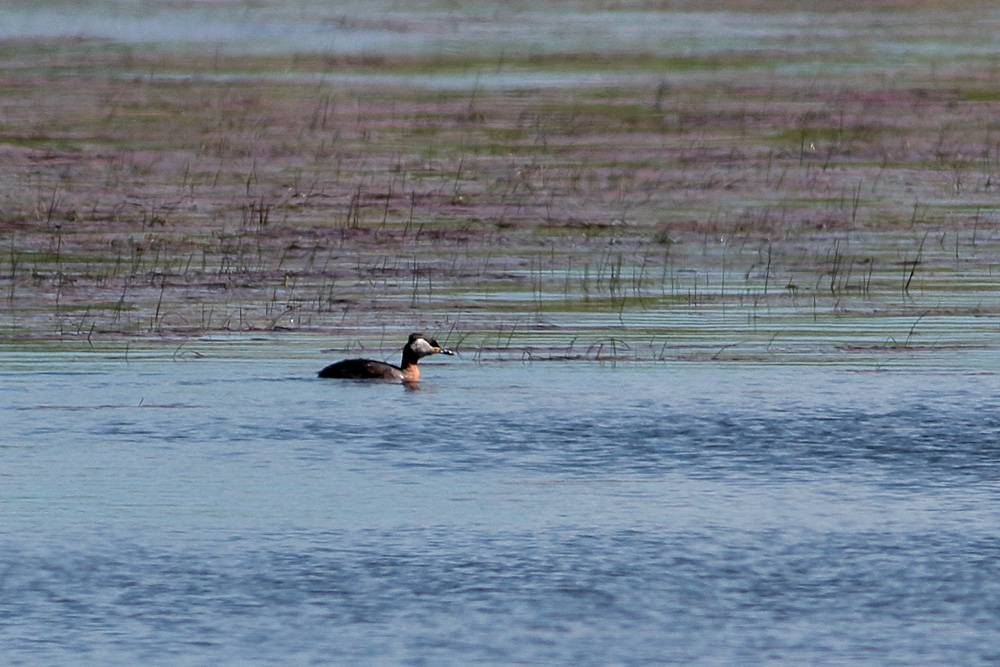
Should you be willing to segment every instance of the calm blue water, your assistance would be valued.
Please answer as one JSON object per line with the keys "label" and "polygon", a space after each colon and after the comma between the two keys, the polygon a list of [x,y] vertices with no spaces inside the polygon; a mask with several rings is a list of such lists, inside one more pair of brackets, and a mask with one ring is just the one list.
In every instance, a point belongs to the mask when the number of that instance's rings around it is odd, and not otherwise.
{"label": "calm blue water", "polygon": [[457,358],[426,365],[422,390],[315,379],[313,372],[331,359],[276,358],[265,349],[258,358],[149,359],[136,361],[54,355],[0,355],[0,655],[6,664],[207,664],[211,663],[500,664],[974,664],[1000,661],[1000,377],[959,370],[869,372],[853,368],[702,363],[599,365],[595,363],[476,364]]}

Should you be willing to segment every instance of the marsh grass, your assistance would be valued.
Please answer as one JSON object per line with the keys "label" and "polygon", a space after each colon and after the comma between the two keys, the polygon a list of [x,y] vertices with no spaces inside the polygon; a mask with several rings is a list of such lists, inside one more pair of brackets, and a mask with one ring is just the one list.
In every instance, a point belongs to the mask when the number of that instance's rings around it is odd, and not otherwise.
{"label": "marsh grass", "polygon": [[[0,48],[0,88],[17,94],[0,96],[0,176],[6,188],[0,206],[0,277],[9,317],[0,327],[4,339],[186,338],[221,331],[321,331],[372,342],[368,333],[442,327],[478,350],[539,357],[624,358],[779,356],[790,350],[914,349],[928,322],[958,322],[939,345],[985,345],[1000,305],[995,290],[1000,256],[994,213],[1000,163],[992,91],[998,71],[991,57],[963,59],[960,78],[945,76],[942,62],[918,60],[905,70],[886,70],[858,44],[829,51],[754,49],[686,56],[618,51],[348,57],[334,54],[299,53],[236,58],[196,49],[178,53],[107,48],[104,43],[25,42]],[[444,89],[401,84],[394,76],[450,76],[456,73],[599,74],[594,82],[543,88],[472,86]],[[900,39],[952,40],[938,13],[907,15],[924,32]],[[817,26],[837,25],[838,15],[816,14]]]}

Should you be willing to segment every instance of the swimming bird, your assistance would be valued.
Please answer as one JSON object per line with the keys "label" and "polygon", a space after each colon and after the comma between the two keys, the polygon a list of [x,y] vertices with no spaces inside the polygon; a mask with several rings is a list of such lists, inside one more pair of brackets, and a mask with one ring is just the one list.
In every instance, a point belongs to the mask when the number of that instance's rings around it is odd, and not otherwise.
{"label": "swimming bird", "polygon": [[402,351],[402,361],[399,367],[384,362],[367,359],[351,359],[339,361],[320,370],[318,374],[320,378],[373,379],[394,380],[409,384],[418,382],[420,378],[418,363],[419,359],[436,353],[454,355],[454,351],[443,348],[433,339],[418,333],[412,333]]}

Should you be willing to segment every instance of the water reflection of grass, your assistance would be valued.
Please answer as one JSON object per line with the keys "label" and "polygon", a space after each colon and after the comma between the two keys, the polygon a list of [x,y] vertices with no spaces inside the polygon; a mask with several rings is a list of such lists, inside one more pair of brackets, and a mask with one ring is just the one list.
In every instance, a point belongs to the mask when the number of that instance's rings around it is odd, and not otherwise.
{"label": "water reflection of grass", "polygon": [[[611,50],[590,53],[373,55],[357,58],[307,53],[233,57],[225,54],[108,49],[101,43],[22,43],[1,48],[0,101],[0,175],[6,187],[0,211],[0,277],[10,318],[1,332],[9,339],[137,336],[183,338],[217,330],[335,332],[356,339],[375,331],[435,328],[496,348],[588,348],[613,339],[615,355],[664,358],[688,349],[777,355],[783,350],[915,349],[922,330],[951,321],[933,340],[937,345],[983,345],[999,306],[994,292],[998,250],[993,209],[998,165],[990,89],[996,71],[989,57],[964,60],[962,79],[943,78],[938,63],[917,62],[904,71],[878,73],[878,59],[863,52],[758,50],[689,55]],[[500,72],[577,72],[599,74],[593,82],[547,88],[428,89],[378,77]],[[833,73],[840,58],[851,62],[821,82],[796,67],[811,62]],[[859,344],[847,330],[868,331],[873,320],[880,324]],[[933,41],[938,13],[921,22]]]}

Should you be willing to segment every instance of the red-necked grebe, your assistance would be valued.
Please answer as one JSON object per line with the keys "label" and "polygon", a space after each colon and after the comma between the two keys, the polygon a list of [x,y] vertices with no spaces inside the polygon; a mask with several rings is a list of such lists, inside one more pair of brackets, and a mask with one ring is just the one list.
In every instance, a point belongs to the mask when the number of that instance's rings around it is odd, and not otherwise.
{"label": "red-necked grebe", "polygon": [[420,380],[420,372],[418,366],[419,359],[436,353],[452,355],[454,351],[443,348],[433,339],[429,339],[418,333],[414,333],[409,336],[407,344],[403,347],[401,365],[398,367],[384,362],[367,359],[350,359],[337,362],[322,369],[317,375],[322,378],[363,379],[376,379],[401,381],[405,383],[414,383]]}

